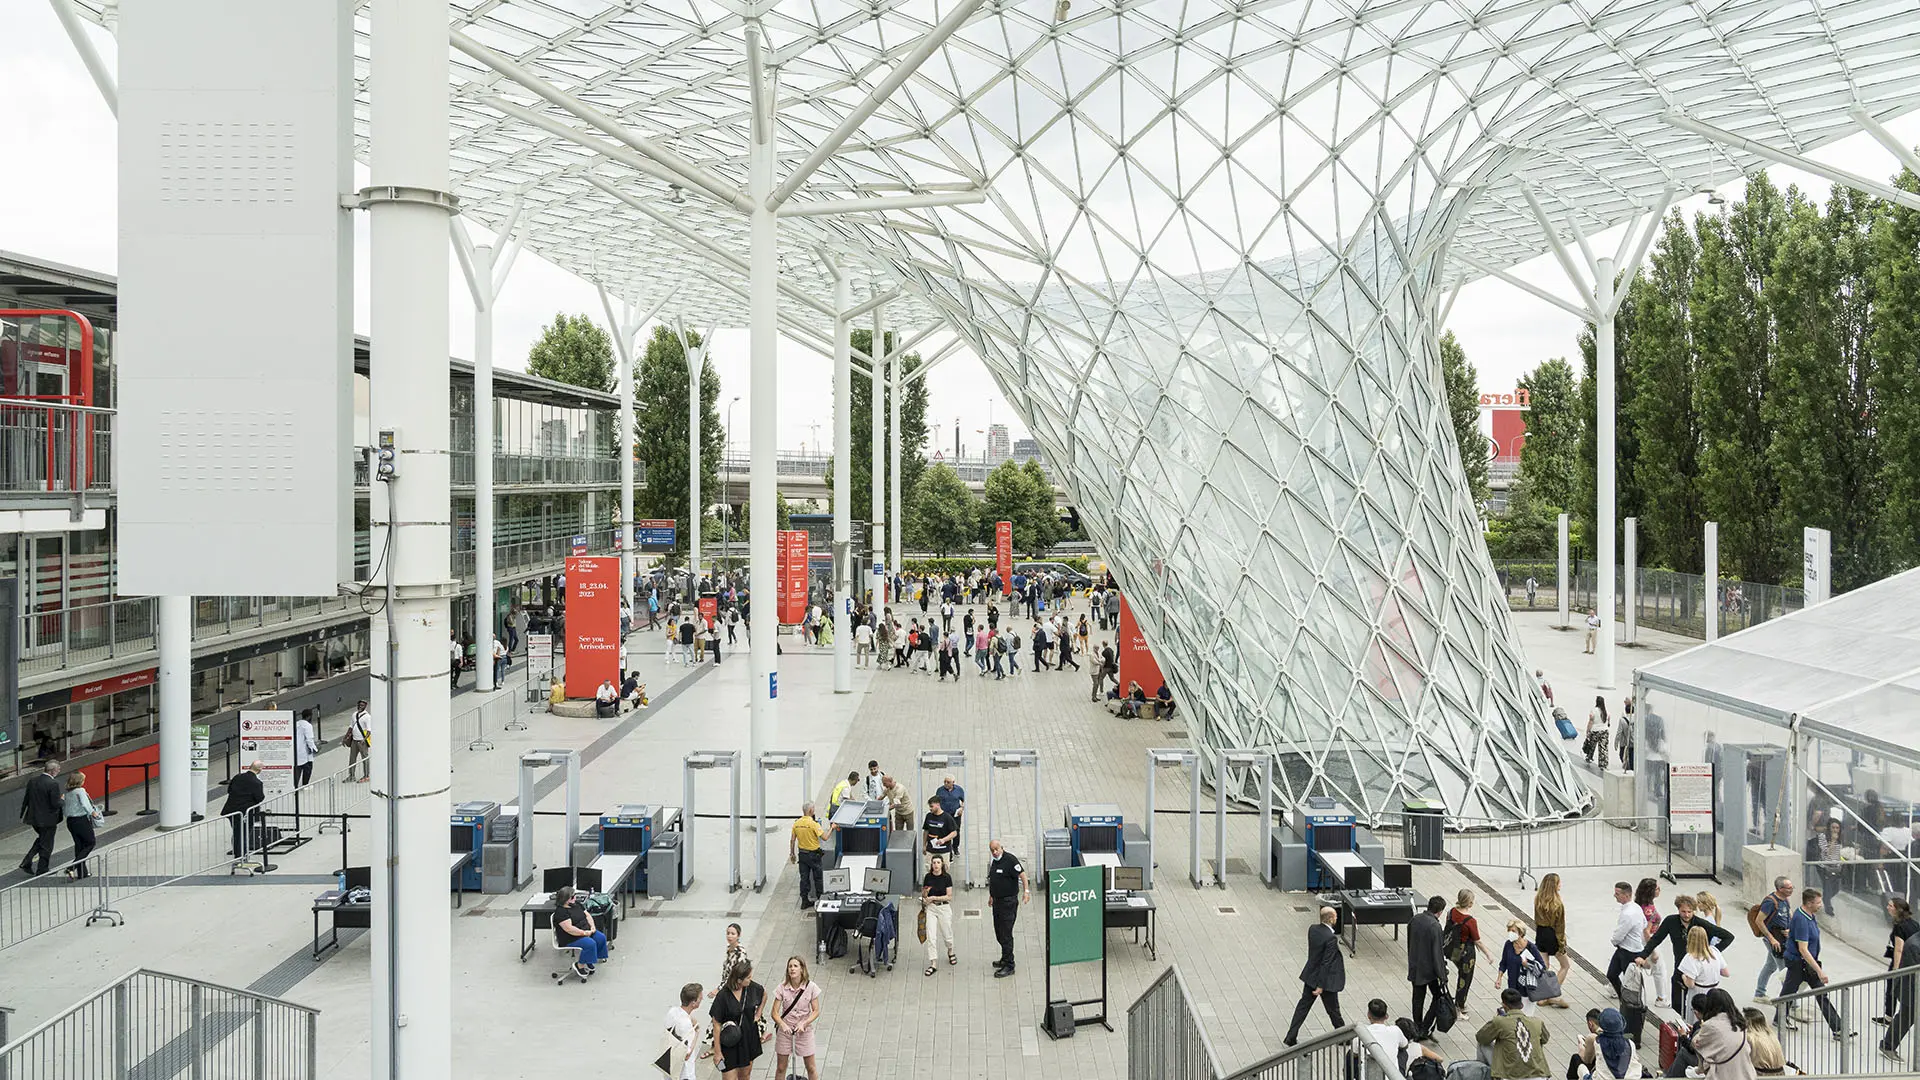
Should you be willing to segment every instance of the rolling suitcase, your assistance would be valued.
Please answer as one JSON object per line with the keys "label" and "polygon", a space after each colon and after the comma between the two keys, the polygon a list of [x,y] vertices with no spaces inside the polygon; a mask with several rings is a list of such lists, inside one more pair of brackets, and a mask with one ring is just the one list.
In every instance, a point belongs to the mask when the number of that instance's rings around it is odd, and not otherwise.
{"label": "rolling suitcase", "polygon": [[1576,729],[1570,719],[1565,714],[1555,715],[1556,724],[1561,738],[1565,740],[1573,740],[1579,737]]}
{"label": "rolling suitcase", "polygon": [[1659,1034],[1659,1046],[1660,1070],[1664,1073],[1671,1067],[1675,1058],[1679,1051],[1680,1041],[1686,1034],[1686,1028],[1677,1022],[1668,1021],[1661,1024]]}

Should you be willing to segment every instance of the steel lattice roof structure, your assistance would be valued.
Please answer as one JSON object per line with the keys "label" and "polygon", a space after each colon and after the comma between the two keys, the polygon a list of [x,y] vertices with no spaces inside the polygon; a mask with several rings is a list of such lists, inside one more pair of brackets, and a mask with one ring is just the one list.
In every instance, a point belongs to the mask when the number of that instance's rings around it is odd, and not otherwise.
{"label": "steel lattice roof structure", "polygon": [[[1433,342],[1444,294],[1461,282],[1576,243],[1590,265],[1587,237],[1757,168],[1762,147],[1797,155],[1920,106],[1920,0],[872,0],[488,0],[452,6],[452,171],[465,214],[497,228],[522,200],[525,243],[554,262],[643,303],[677,289],[672,309],[698,325],[745,326],[746,219],[711,189],[745,187],[752,97],[747,27],[759,26],[774,87],[778,173],[792,171],[944,20],[965,20],[798,190],[795,202],[982,191],[978,203],[783,219],[780,244],[786,330],[819,348],[831,335],[824,250],[853,268],[856,301],[898,287],[890,325],[948,327],[978,353],[1039,441],[1119,578],[1204,742],[1278,752],[1288,798],[1331,790],[1377,821],[1405,794],[1440,795],[1461,817],[1526,822],[1580,812],[1591,800],[1557,748],[1492,574],[1447,418]],[[704,168],[710,188],[671,183],[619,137],[626,132]],[[359,148],[366,157],[367,15],[358,12]]]}

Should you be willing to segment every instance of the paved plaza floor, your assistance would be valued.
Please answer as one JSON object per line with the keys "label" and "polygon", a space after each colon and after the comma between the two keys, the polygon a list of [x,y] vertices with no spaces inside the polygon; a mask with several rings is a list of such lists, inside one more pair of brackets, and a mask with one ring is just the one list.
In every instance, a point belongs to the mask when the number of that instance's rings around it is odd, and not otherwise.
{"label": "paved plaza floor", "polygon": [[[955,923],[960,963],[924,977],[925,949],[912,939],[912,906],[903,904],[907,937],[898,966],[873,978],[848,974],[847,961],[816,962],[814,920],[798,910],[797,879],[785,860],[785,823],[803,799],[797,780],[774,781],[766,889],[728,890],[725,833],[725,787],[716,773],[700,781],[694,887],[674,901],[636,903],[611,961],[589,984],[554,987],[547,973],[559,967],[546,933],[529,961],[518,962],[521,893],[469,898],[452,916],[455,1074],[521,1076],[637,1069],[681,983],[718,977],[727,921],[739,921],[762,979],[773,979],[788,955],[806,958],[825,993],[819,1045],[824,1076],[1027,1076],[1073,1080],[1125,1076],[1125,1007],[1169,964],[1178,964],[1221,1060],[1230,1069],[1278,1051],[1296,995],[1306,930],[1316,915],[1311,896],[1273,891],[1257,877],[1257,817],[1230,815],[1224,881],[1215,882],[1211,793],[1203,795],[1201,888],[1190,883],[1186,779],[1166,769],[1158,776],[1156,848],[1157,959],[1123,932],[1109,934],[1108,1002],[1116,1033],[1084,1027],[1072,1041],[1053,1042],[1039,1031],[1044,991],[1039,880],[1019,923],[1018,975],[996,981],[984,886],[959,894]],[[1132,822],[1144,815],[1147,749],[1191,745],[1184,721],[1120,720],[1088,701],[1086,673],[1023,672],[1004,681],[976,677],[969,659],[957,684],[914,672],[856,670],[855,694],[831,694],[831,655],[784,641],[779,748],[813,751],[815,797],[872,757],[914,790],[917,751],[961,747],[971,755],[963,854],[977,880],[985,877],[987,750],[1037,749],[1043,774],[1042,819],[1054,827],[1068,802],[1114,802]],[[310,903],[341,859],[338,839],[331,836],[284,856],[275,874],[156,889],[126,904],[123,928],[68,926],[8,950],[0,967],[0,1002],[18,1008],[14,1031],[22,1031],[137,966],[277,993],[319,1009],[322,1075],[349,1078],[369,1075],[369,943],[362,931],[343,934],[343,947],[312,961]],[[654,650],[636,657],[659,703],[617,740],[608,721],[565,721],[532,713],[529,731],[493,734],[495,750],[455,750],[453,798],[513,799],[517,751],[536,746],[587,747],[581,808],[594,811],[619,802],[680,803],[684,754],[747,744],[747,671],[742,654],[715,668],[669,665]],[[1600,980],[1613,913],[1605,893],[1613,879],[1653,873],[1652,852],[1643,867],[1567,866],[1571,940],[1581,961],[1566,988],[1571,1010],[1544,1010],[1557,1074],[1584,1028],[1584,1010],[1609,1004]],[[1425,894],[1477,890],[1482,930],[1496,943],[1510,913],[1531,910],[1531,891],[1508,868],[1445,865],[1417,868],[1414,885]],[[1409,1008],[1403,946],[1386,931],[1362,928],[1342,1004],[1349,1020],[1362,1017],[1368,997],[1383,996],[1398,1016]],[[1591,701],[1591,664],[1576,633],[1552,630],[1548,613],[1517,617],[1535,665]],[[999,835],[1035,868],[1030,777],[999,783]],[[1495,1006],[1494,965],[1483,962],[1468,1000],[1472,1017],[1439,1042],[1448,1056],[1471,1056],[1471,1033]],[[1097,993],[1097,965],[1059,970],[1055,996]],[[536,862],[562,861],[559,818],[536,819]],[[1740,929],[1730,986],[1749,989],[1758,950]],[[1622,686],[1632,665],[1684,646],[1680,638],[1621,653]],[[1867,972],[1873,962],[1828,942],[1836,977]],[[742,878],[755,877],[755,834],[742,831]],[[362,825],[347,838],[349,861],[365,862],[368,833]],[[1632,852],[1632,843],[1603,837],[1578,850]],[[1327,1030],[1325,1014],[1316,1009],[1304,1033]],[[558,791],[541,798],[540,811],[562,809]],[[1732,922],[1745,899],[1723,895]],[[755,1075],[773,1075],[770,1055]]]}

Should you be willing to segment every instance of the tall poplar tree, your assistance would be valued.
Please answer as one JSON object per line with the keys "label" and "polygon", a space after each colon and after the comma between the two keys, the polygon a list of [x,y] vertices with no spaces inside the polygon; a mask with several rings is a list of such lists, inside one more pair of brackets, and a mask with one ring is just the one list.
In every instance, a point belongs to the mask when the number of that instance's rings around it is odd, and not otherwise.
{"label": "tall poplar tree", "polygon": [[[869,378],[856,370],[851,380],[850,461],[851,518],[855,521],[867,521],[871,511],[872,437],[871,425],[872,391]],[[901,400],[901,427],[904,435],[901,456],[901,493],[903,518],[911,518],[914,494],[926,467],[928,393],[925,378],[909,383]],[[853,329],[849,336],[853,348],[870,355],[872,335],[868,329]],[[898,365],[903,376],[916,370],[923,361],[919,353],[907,353]],[[888,401],[882,396],[883,438],[890,437],[892,420]],[[890,514],[889,492],[885,488],[890,460],[883,455],[882,477],[884,506]],[[911,529],[910,520],[903,520],[903,539]],[[832,470],[830,466],[826,478],[831,493]],[[892,332],[888,332],[888,342],[898,344]]]}
{"label": "tall poplar tree", "polygon": [[[663,325],[656,325],[637,363],[634,380],[635,447],[646,468],[646,483],[635,491],[635,518],[675,518],[679,547],[666,560],[675,564],[690,547],[689,475],[691,466],[691,434],[688,421],[690,380],[681,337]],[[701,407],[701,482],[703,531],[706,508],[721,502],[719,475],[727,438],[717,408],[720,380],[710,357],[703,361],[700,383]],[[696,348],[701,342],[699,334],[688,331],[688,338]]]}
{"label": "tall poplar tree", "polygon": [[[1872,228],[1872,287],[1875,293],[1872,314],[1871,347],[1875,362],[1871,377],[1872,401],[1870,425],[1878,438],[1881,459],[1878,533],[1891,569],[1920,564],[1920,211],[1895,204],[1884,206]],[[1920,178],[1904,170],[1896,183],[1905,191],[1920,192]]]}
{"label": "tall poplar tree", "polygon": [[1694,341],[1700,364],[1697,388],[1702,440],[1698,477],[1704,514],[1718,522],[1723,572],[1755,581],[1780,581],[1780,524],[1777,487],[1766,464],[1769,436],[1761,408],[1767,394],[1771,325],[1763,286],[1778,248],[1784,202],[1762,172],[1748,182],[1745,195],[1729,215],[1699,218],[1701,258],[1693,296]]}
{"label": "tall poplar tree", "polygon": [[1491,492],[1490,488],[1488,438],[1479,431],[1479,392],[1477,372],[1452,331],[1448,331],[1439,340],[1439,352],[1450,417],[1463,467],[1475,506],[1484,514]]}
{"label": "tall poplar tree", "polygon": [[1642,563],[1697,573],[1702,563],[1702,517],[1696,480],[1700,442],[1699,418],[1695,398],[1697,363],[1692,337],[1692,300],[1700,253],[1696,235],[1677,210],[1668,217],[1645,272],[1631,284],[1628,304],[1635,312],[1635,329],[1627,344],[1628,365],[1634,372],[1632,394],[1621,398],[1637,432],[1632,473],[1642,501],[1640,515],[1645,532]]}
{"label": "tall poplar tree", "polygon": [[1578,385],[1571,364],[1562,357],[1543,362],[1518,380],[1518,385],[1529,392],[1530,406],[1528,435],[1519,470],[1519,481],[1526,484],[1532,498],[1557,512],[1570,512],[1576,495],[1581,422]]}

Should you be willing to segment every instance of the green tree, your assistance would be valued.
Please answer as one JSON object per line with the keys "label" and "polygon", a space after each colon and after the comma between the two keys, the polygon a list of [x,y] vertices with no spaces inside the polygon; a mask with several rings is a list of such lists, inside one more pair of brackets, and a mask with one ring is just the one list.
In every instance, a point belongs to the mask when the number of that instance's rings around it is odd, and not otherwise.
{"label": "green tree", "polygon": [[[657,324],[638,362],[635,378],[635,446],[646,467],[647,484],[635,492],[636,517],[676,519],[681,546],[667,557],[670,565],[678,562],[689,545],[689,476],[691,460],[688,412],[690,389],[687,361],[680,336]],[[719,475],[726,439],[717,408],[721,381],[709,357],[703,361],[700,382],[701,406],[701,466],[702,520],[721,494]],[[688,340],[696,347],[701,344],[699,334],[688,332]]]}
{"label": "green tree", "polygon": [[1556,513],[1569,510],[1576,495],[1581,427],[1579,392],[1573,369],[1563,357],[1545,361],[1519,379],[1517,385],[1529,392],[1530,407],[1527,439],[1519,467],[1519,479],[1528,485],[1533,497]]}
{"label": "green tree", "polygon": [[[903,540],[912,522],[911,499],[927,466],[926,458],[928,393],[925,379],[917,379],[908,384],[901,399],[901,480]],[[872,451],[872,386],[868,378],[855,371],[851,386],[850,510],[853,520],[867,520],[871,511]],[[857,329],[850,331],[850,341],[854,349],[871,354],[871,330]],[[907,353],[898,363],[903,378],[919,368],[923,360],[918,353]],[[891,439],[891,405],[882,397],[883,438]],[[890,492],[885,489],[891,460],[883,453],[882,484],[883,507]],[[830,465],[827,475],[828,489],[832,491],[833,472]],[[886,337],[890,346],[897,347],[895,336],[890,331]]]}
{"label": "green tree", "polygon": [[530,374],[604,393],[614,390],[615,367],[612,341],[608,334],[583,314],[570,316],[558,312],[552,324],[544,329],[540,337],[529,349],[527,370]]}
{"label": "green tree", "polygon": [[[744,548],[740,547],[750,541],[751,504],[744,501],[733,514],[733,541],[737,548],[736,553],[744,558]],[[783,493],[776,491],[776,529],[791,530],[791,508]]]}
{"label": "green tree", "polygon": [[929,550],[942,556],[967,549],[978,533],[982,504],[951,466],[937,462],[923,472],[913,492],[910,506],[905,515],[903,540],[916,549]]}
{"label": "green tree", "polygon": [[1637,445],[1632,467],[1634,482],[1642,500],[1643,564],[1697,572],[1702,565],[1702,517],[1696,481],[1700,434],[1694,387],[1698,365],[1692,342],[1691,302],[1699,258],[1698,240],[1678,210],[1669,216],[1650,259],[1649,269],[1632,283],[1628,303],[1636,313],[1634,331],[1627,343],[1628,366],[1634,372],[1632,392],[1620,398],[1634,426]]}
{"label": "green tree", "polygon": [[1871,314],[1875,306],[1871,228],[1880,215],[1880,201],[1872,197],[1837,184],[1830,193],[1824,223],[1834,251],[1838,289],[1835,339],[1847,377],[1844,412],[1848,419],[1840,436],[1847,446],[1840,482],[1849,493],[1842,505],[1831,556],[1835,591],[1850,589],[1885,576],[1889,571],[1885,550],[1874,535],[1880,506],[1879,487],[1882,465],[1879,442],[1871,426],[1874,359],[1871,343]]}
{"label": "green tree", "polygon": [[1694,344],[1700,362],[1696,387],[1701,435],[1698,482],[1705,516],[1719,522],[1720,551],[1729,572],[1754,581],[1780,581],[1781,530],[1777,488],[1767,464],[1769,438],[1761,403],[1767,397],[1771,328],[1764,284],[1776,256],[1785,213],[1783,199],[1761,173],[1748,182],[1745,196],[1725,217],[1702,217],[1699,221],[1701,255],[1692,304]]}
{"label": "green tree", "polygon": [[[1875,295],[1871,319],[1871,349],[1875,360],[1870,381],[1874,399],[1870,416],[1865,422],[1879,437],[1880,462],[1879,495],[1881,511],[1877,530],[1891,569],[1920,564],[1920,211],[1895,204],[1883,207],[1872,229],[1872,285]],[[1904,170],[1896,182],[1905,191],[1920,192],[1920,177]]]}
{"label": "green tree", "polygon": [[1065,530],[1054,509],[1051,485],[1036,462],[1028,462],[1026,468],[1008,460],[996,468],[987,476],[980,534],[983,543],[993,544],[995,527],[998,521],[1011,521],[1014,550],[1037,556],[1043,554],[1059,541]]}
{"label": "green tree", "polygon": [[1479,392],[1477,372],[1452,331],[1448,331],[1439,340],[1439,351],[1450,416],[1460,457],[1474,503],[1484,514],[1490,495],[1488,439],[1479,430]]}
{"label": "green tree", "polygon": [[1796,567],[1802,525],[1832,529],[1836,551],[1850,549],[1855,538],[1848,534],[1846,510],[1861,480],[1851,467],[1858,450],[1855,435],[1860,426],[1851,401],[1851,375],[1841,348],[1841,270],[1832,234],[1816,208],[1795,191],[1788,192],[1789,213],[1766,291],[1774,326],[1767,395],[1761,403],[1761,418],[1770,435],[1766,461],[1778,490],[1780,528],[1778,563],[1784,568]]}

